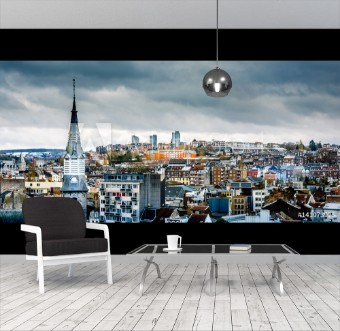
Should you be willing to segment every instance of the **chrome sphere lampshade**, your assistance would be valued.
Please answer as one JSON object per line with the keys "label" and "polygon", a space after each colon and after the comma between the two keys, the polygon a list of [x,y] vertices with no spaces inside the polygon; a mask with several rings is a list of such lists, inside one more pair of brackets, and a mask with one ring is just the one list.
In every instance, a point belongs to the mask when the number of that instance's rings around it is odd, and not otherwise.
{"label": "chrome sphere lampshade", "polygon": [[216,28],[216,68],[210,71],[204,76],[203,81],[203,88],[205,92],[208,96],[215,97],[223,97],[228,95],[232,87],[232,81],[230,76],[227,72],[223,70],[218,67],[218,0],[216,0],[217,27]]}
{"label": "chrome sphere lampshade", "polygon": [[216,68],[210,71],[204,76],[203,81],[203,88],[205,92],[208,96],[217,97],[223,97],[228,95],[232,87],[232,81],[230,75],[225,71],[217,67]]}

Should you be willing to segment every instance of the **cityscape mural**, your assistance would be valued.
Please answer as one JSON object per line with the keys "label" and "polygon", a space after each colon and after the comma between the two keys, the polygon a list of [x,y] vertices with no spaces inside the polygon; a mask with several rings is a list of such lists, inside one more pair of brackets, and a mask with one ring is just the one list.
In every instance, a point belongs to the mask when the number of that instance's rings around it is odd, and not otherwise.
{"label": "cityscape mural", "polygon": [[222,61],[221,65],[231,76],[233,87],[226,98],[209,98],[202,88],[203,75],[212,68],[210,61],[0,61],[0,222],[22,222],[21,206],[24,199],[43,196],[47,198],[61,196],[77,199],[82,206],[89,222],[122,223],[282,223],[340,222],[340,154],[339,119],[340,61],[301,61]]}

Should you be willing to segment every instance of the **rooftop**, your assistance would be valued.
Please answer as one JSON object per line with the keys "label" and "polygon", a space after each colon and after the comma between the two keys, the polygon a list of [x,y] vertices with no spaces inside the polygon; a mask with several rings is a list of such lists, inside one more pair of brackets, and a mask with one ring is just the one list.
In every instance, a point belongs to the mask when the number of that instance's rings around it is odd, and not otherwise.
{"label": "rooftop", "polygon": [[340,212],[340,203],[326,203],[324,207],[324,209],[326,209],[339,210]]}

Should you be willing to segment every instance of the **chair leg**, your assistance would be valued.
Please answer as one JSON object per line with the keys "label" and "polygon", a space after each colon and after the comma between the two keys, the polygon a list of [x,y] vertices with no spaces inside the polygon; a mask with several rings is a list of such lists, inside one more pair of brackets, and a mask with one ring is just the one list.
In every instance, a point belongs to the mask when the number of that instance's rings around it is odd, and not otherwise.
{"label": "chair leg", "polygon": [[69,266],[68,277],[74,276],[73,275],[73,268],[74,270],[73,265],[74,264],[70,264]]}
{"label": "chair leg", "polygon": [[38,283],[39,279],[39,267],[37,267],[37,275],[36,280]]}
{"label": "chair leg", "polygon": [[38,259],[38,271],[39,287],[39,291],[41,294],[44,293],[44,270],[43,261]]}
{"label": "chair leg", "polygon": [[111,258],[111,254],[108,254],[107,259],[107,274],[108,284],[112,284],[113,283],[112,274],[112,269]]}

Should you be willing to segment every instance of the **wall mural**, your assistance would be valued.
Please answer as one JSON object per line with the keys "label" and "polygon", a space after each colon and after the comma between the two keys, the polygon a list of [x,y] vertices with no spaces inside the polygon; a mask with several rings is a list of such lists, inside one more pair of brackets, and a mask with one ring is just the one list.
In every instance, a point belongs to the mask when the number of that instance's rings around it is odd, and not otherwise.
{"label": "wall mural", "polygon": [[339,121],[340,61],[282,61],[221,61],[233,80],[233,87],[226,98],[208,98],[202,87],[203,76],[212,66],[208,61],[0,61],[0,123],[0,222],[22,222],[21,205],[25,198],[63,196],[77,199],[82,206],[89,222],[122,223],[330,223],[340,222],[340,154]]}

